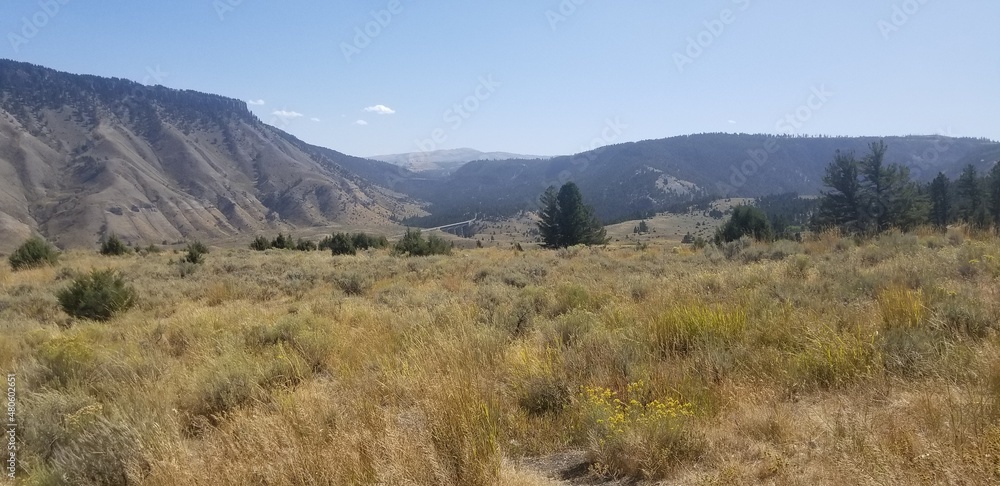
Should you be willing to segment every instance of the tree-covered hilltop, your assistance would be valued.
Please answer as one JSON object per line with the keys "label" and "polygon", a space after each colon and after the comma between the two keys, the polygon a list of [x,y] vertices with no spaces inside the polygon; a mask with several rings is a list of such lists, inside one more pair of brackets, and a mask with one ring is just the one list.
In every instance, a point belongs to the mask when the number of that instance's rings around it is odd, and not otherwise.
{"label": "tree-covered hilltop", "polygon": [[[609,223],[647,217],[651,214],[712,197],[758,197],[795,192],[804,195],[818,195],[824,186],[825,168],[834,152],[865,152],[869,144],[883,139],[876,137],[808,137],[713,133],[613,145],[576,155],[543,160],[478,161],[467,164],[445,178],[437,180],[407,180],[400,185],[409,194],[432,203],[428,210],[431,216],[409,220],[411,224],[433,226],[480,216],[508,216],[524,210],[534,210],[536,198],[547,187],[573,180],[588,197],[598,217]],[[913,181],[928,182],[940,171],[954,178],[970,163],[986,171],[990,162],[1000,158],[1000,143],[984,139],[937,136],[884,137],[893,152],[894,159],[907,168]]]}

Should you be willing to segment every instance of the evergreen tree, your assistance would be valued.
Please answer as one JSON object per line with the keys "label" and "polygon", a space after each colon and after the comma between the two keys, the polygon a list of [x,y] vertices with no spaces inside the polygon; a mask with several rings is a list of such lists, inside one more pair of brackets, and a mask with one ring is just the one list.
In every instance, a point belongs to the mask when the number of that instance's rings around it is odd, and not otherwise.
{"label": "evergreen tree", "polygon": [[108,256],[119,256],[131,253],[131,249],[124,244],[113,232],[108,237],[101,242],[101,246],[99,251],[101,255]]}
{"label": "evergreen tree", "polygon": [[591,245],[603,244],[607,242],[606,230],[593,213],[592,208],[584,204],[582,195],[575,183],[570,182],[563,185],[557,193],[553,187],[548,188],[541,197],[539,230],[542,236],[543,246],[547,248],[562,248],[580,244]]}
{"label": "evergreen tree", "polygon": [[989,208],[991,215],[991,221],[995,231],[1000,232],[1000,161],[998,161],[991,170],[988,183],[989,193]]}
{"label": "evergreen tree", "polygon": [[842,153],[838,151],[833,162],[827,168],[822,182],[832,190],[822,193],[819,209],[814,222],[817,229],[832,227],[838,227],[850,233],[859,229],[859,207],[861,195],[861,189],[859,179],[859,165],[853,153]]}
{"label": "evergreen tree", "polygon": [[756,207],[750,206],[737,206],[734,210],[730,219],[716,232],[715,243],[720,244],[737,240],[745,236],[749,236],[759,241],[767,241],[772,239],[773,235],[771,226],[765,213]]}
{"label": "evergreen tree", "polygon": [[828,167],[824,182],[832,191],[823,193],[818,214],[813,224],[819,228],[835,226],[849,233],[860,231],[878,233],[893,227],[909,230],[927,219],[928,206],[917,185],[910,180],[909,169],[899,164],[885,164],[886,144],[880,141],[870,144],[870,153],[859,162],[851,155],[837,154],[833,163]]}
{"label": "evergreen tree", "polygon": [[877,233],[889,228],[888,218],[892,180],[894,175],[885,162],[885,154],[888,148],[882,140],[869,145],[870,153],[863,158],[859,165],[859,173],[862,177],[863,203],[861,208],[862,226],[866,231]]}
{"label": "evergreen tree", "polygon": [[557,192],[554,186],[549,186],[540,198],[540,206],[539,213],[540,221],[538,225],[544,248],[558,248],[560,239],[559,232],[559,226],[557,220],[559,216],[559,209]]}
{"label": "evergreen tree", "polygon": [[331,251],[334,256],[343,255],[356,255],[356,249],[352,238],[347,233],[337,233],[333,235],[329,245]]}
{"label": "evergreen tree", "polygon": [[990,223],[990,217],[983,198],[983,182],[974,166],[970,164],[963,171],[956,183],[956,194],[958,201],[958,211],[959,219],[973,227],[982,228],[987,227]]}
{"label": "evergreen tree", "polygon": [[271,242],[262,236],[258,236],[250,245],[250,249],[257,251],[265,251],[271,248]]}
{"label": "evergreen tree", "polygon": [[930,186],[930,197],[931,203],[930,222],[939,228],[945,228],[950,221],[951,209],[950,180],[942,171],[933,181]]}

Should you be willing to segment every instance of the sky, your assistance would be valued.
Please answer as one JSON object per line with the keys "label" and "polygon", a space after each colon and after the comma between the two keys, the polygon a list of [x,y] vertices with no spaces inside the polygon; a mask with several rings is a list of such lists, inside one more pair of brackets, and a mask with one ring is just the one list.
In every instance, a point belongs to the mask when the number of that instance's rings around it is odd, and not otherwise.
{"label": "sky", "polygon": [[533,155],[572,154],[602,145],[704,132],[863,135],[939,134],[1000,139],[1000,2],[993,0],[840,0],[832,3],[791,0],[603,0],[177,0],[169,2],[125,0],[0,0],[0,56],[69,72],[131,79],[143,83],[213,93],[243,99],[261,119],[311,143],[360,156],[468,147]]}

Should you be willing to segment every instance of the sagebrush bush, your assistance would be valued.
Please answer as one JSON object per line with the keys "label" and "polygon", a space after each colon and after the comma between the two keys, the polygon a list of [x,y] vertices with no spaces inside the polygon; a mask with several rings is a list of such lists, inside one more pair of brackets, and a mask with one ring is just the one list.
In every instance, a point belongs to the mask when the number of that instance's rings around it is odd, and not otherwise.
{"label": "sagebrush bush", "polygon": [[20,246],[9,256],[8,260],[11,266],[15,270],[21,270],[40,267],[50,265],[55,265],[58,261],[58,252],[50,245],[39,237],[32,237],[26,241]]}
{"label": "sagebrush bush", "polygon": [[560,380],[550,376],[535,376],[529,378],[520,388],[518,396],[518,405],[526,412],[532,415],[543,415],[560,413],[570,402],[571,394],[566,384]]}
{"label": "sagebrush bush", "polygon": [[96,270],[87,275],[75,278],[69,287],[58,292],[57,297],[64,311],[74,317],[102,321],[108,320],[117,314],[127,311],[136,303],[137,294],[133,287],[127,283],[121,275],[112,270],[100,271]]}
{"label": "sagebrush bush", "polygon": [[648,391],[643,381],[629,383],[624,395],[607,388],[583,386],[578,396],[581,427],[589,432],[589,455],[594,464],[591,469],[601,476],[651,479],[663,479],[680,462],[698,458],[704,450],[703,440],[693,432],[690,423],[695,414],[692,404],[673,398],[647,399]]}

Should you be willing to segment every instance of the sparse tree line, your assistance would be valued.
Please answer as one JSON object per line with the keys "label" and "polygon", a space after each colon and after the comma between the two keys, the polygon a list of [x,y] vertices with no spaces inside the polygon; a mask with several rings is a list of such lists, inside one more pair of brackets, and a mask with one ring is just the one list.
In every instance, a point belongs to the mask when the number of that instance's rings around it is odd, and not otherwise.
{"label": "sparse tree line", "polygon": [[274,249],[306,251],[330,251],[334,256],[345,255],[356,255],[358,251],[365,251],[371,249],[383,249],[391,247],[393,255],[422,256],[450,254],[453,245],[437,235],[431,235],[425,238],[419,229],[408,229],[405,235],[392,246],[386,236],[376,236],[363,233],[336,233],[325,237],[317,244],[311,241],[302,239],[294,240],[291,235],[287,236],[280,233],[276,238],[269,240],[262,236],[257,237],[250,245],[251,250],[263,251]]}
{"label": "sparse tree line", "polygon": [[742,206],[734,209],[731,219],[718,230],[715,237],[715,244],[727,243],[746,236],[759,240],[798,239],[802,228],[807,226],[814,232],[836,229],[847,235],[874,236],[891,229],[909,231],[919,226],[928,225],[943,229],[952,224],[961,223],[975,229],[1000,231],[1000,161],[987,174],[980,174],[971,163],[954,182],[941,172],[931,183],[922,183],[912,180],[907,166],[886,162],[887,146],[883,141],[870,144],[868,153],[859,159],[852,153],[837,152],[823,179],[826,188],[818,200],[809,201],[790,194],[760,198],[753,206]]}
{"label": "sparse tree line", "polygon": [[932,225],[942,229],[953,223],[963,223],[974,228],[1000,230],[1000,163],[994,165],[989,173],[980,175],[973,164],[968,165],[956,181],[952,181],[942,172],[932,182],[923,184],[911,180],[909,169],[899,164],[889,164],[884,160],[888,148],[882,141],[870,144],[868,154],[859,160],[851,153],[837,153],[834,160],[827,168],[824,183],[830,189],[822,193],[819,209],[812,223],[813,230],[836,228],[847,234],[875,235],[892,228],[907,231],[921,225]]}

